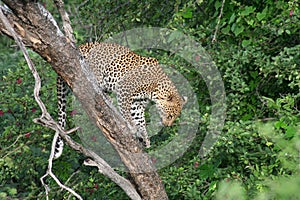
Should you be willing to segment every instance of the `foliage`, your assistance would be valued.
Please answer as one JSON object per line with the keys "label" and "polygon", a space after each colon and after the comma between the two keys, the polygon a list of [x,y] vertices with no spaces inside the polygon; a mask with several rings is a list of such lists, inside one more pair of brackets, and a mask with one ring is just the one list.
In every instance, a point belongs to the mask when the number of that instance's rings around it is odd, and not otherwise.
{"label": "foliage", "polygon": [[[78,43],[93,40],[103,40],[116,33],[133,28],[148,26],[158,26],[178,30],[196,39],[209,53],[221,72],[226,92],[227,116],[224,128],[220,138],[210,153],[204,157],[200,157],[198,152],[206,133],[211,109],[209,93],[204,82],[197,73],[190,68],[189,64],[167,52],[152,50],[142,53],[156,58],[166,64],[174,66],[188,79],[197,95],[201,117],[201,125],[193,144],[185,154],[173,164],[159,170],[170,199],[298,199],[299,171],[300,131],[300,81],[299,0],[282,1],[226,1],[220,20],[216,44],[211,41],[215,30],[223,1],[162,1],[150,0],[142,3],[136,0],[124,1],[85,1],[71,0],[66,2],[73,24]],[[46,168],[52,133],[48,130],[32,123],[32,119],[38,117],[40,112],[33,98],[33,79],[19,51],[10,47],[13,43],[1,35],[0,40],[0,89],[0,133],[1,137],[0,156],[0,199],[6,198],[39,199],[45,196],[39,180]],[[98,173],[96,169],[81,167],[82,157],[66,147],[62,158],[54,162],[54,170],[60,179],[80,193],[86,199],[126,199],[126,195],[112,182]],[[55,74],[48,65],[35,54],[30,53],[43,79],[41,96],[46,102],[49,113],[56,115]],[[52,179],[48,179],[48,183],[51,188],[51,197],[55,199],[67,199],[69,194],[65,192],[57,192],[58,188]],[[46,0],[43,4],[58,18],[57,12],[52,1]],[[153,139],[155,145],[168,136],[162,134]],[[72,127],[72,108],[68,108],[69,126]],[[174,134],[174,129],[168,128],[169,133]]]}
{"label": "foliage", "polygon": [[[6,62],[1,65],[2,72],[1,81],[0,105],[1,119],[0,123],[1,141],[0,161],[1,175],[1,187],[0,191],[2,196],[8,195],[12,197],[16,195],[21,196],[35,195],[35,193],[40,186],[39,179],[37,175],[43,173],[47,163],[45,159],[49,152],[48,150],[51,139],[51,135],[48,130],[32,123],[32,120],[41,114],[33,97],[33,78],[29,71],[21,53],[17,51],[9,59],[5,60],[10,67],[5,70]],[[54,84],[49,81],[56,76],[52,73],[47,73],[51,68],[41,68],[46,63],[40,59],[36,60],[39,65],[41,72],[49,75],[43,77],[43,83],[50,88],[43,87],[41,91],[45,101],[45,97],[49,100],[56,98],[54,95]],[[37,58],[36,53],[31,56]],[[51,108],[52,113],[55,107]],[[29,161],[33,160],[36,162]]]}

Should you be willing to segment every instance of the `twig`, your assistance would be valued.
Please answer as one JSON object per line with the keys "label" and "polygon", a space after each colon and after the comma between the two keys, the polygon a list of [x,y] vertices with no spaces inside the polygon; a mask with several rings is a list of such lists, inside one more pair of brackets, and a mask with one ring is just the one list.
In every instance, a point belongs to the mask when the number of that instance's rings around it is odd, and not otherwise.
{"label": "twig", "polygon": [[89,0],[85,0],[85,1],[78,5],[77,8],[78,9],[83,6],[87,3],[89,2]]}
{"label": "twig", "polygon": [[[18,151],[18,150],[22,148],[26,145],[30,145],[32,142],[30,141],[25,142],[27,143],[21,144],[12,150],[8,152],[3,156],[2,155],[2,159],[3,159],[13,153]],[[19,135],[16,140],[15,140],[13,144],[12,144],[8,147],[2,150],[4,152],[14,145],[16,144],[20,137],[22,137],[25,135]]]}
{"label": "twig", "polygon": [[223,14],[223,10],[225,2],[225,0],[223,0],[222,3],[221,9],[220,12],[218,19],[217,24],[215,28],[214,37],[213,35],[212,43],[216,42],[217,41],[216,36],[217,38],[217,34],[219,27],[220,21]]}
{"label": "twig", "polygon": [[[2,150],[4,152],[16,144],[19,139],[24,136],[23,134],[21,135],[19,135],[13,143],[9,146]],[[9,153],[4,156],[3,157],[3,158],[7,156],[9,154],[11,153]]]}
{"label": "twig", "polygon": [[[73,172],[65,182],[65,184],[69,183],[74,176],[80,172],[80,170],[75,170],[77,171]],[[63,190],[64,189],[59,190],[62,192]],[[72,196],[71,193],[70,196]]]}
{"label": "twig", "polygon": [[5,154],[2,158],[3,159],[10,155],[11,154],[15,152],[16,152],[23,147],[25,146],[21,144],[21,145],[17,147]]}

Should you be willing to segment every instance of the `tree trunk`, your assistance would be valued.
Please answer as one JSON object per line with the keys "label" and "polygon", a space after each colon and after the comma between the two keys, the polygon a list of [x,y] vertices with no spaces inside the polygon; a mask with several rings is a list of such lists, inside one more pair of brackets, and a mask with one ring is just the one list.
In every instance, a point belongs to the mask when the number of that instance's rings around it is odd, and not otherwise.
{"label": "tree trunk", "polygon": [[[140,147],[138,143],[134,138],[126,123],[119,114],[114,111],[111,107],[106,104],[105,98],[102,93],[98,95],[82,70],[79,52],[75,45],[68,40],[60,30],[50,13],[40,4],[31,2],[2,0],[12,10],[5,13],[10,22],[25,44],[44,58],[53,68],[66,82],[72,90],[74,95],[78,98],[90,119],[94,121],[114,147],[130,173],[136,186],[137,190],[141,195],[143,199],[168,199],[161,180],[156,170],[148,156]],[[9,32],[6,30],[0,20],[0,31],[9,36]]]}

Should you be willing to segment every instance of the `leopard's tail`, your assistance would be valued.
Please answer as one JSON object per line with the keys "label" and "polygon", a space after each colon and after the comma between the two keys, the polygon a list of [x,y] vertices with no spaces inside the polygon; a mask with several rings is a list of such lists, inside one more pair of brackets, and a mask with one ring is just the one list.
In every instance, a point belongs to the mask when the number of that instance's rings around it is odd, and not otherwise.
{"label": "leopard's tail", "polygon": [[[63,77],[58,76],[57,81],[57,91],[58,109],[58,123],[61,127],[63,129],[65,128],[66,122],[66,97],[67,85],[63,79],[61,78]],[[61,137],[59,136],[57,139],[55,149],[54,157],[55,159],[59,158],[62,154],[64,143]]]}

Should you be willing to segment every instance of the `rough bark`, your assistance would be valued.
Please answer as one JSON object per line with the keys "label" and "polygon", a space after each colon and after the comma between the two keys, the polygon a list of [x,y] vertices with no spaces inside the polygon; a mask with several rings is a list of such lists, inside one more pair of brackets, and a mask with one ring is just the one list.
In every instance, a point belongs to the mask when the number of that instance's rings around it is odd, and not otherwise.
{"label": "rough bark", "polygon": [[[65,37],[58,27],[50,14],[39,4],[31,2],[2,0],[10,8],[12,12],[7,11],[6,15],[15,30],[20,36],[25,44],[43,57],[66,82],[72,90],[74,95],[78,98],[90,119],[94,121],[114,147],[130,173],[137,188],[143,199],[168,199],[161,180],[157,172],[146,153],[144,153],[137,142],[133,137],[125,121],[106,103],[105,98],[101,93],[97,95],[88,79],[82,71],[79,52],[74,44]],[[0,31],[9,36],[9,33],[0,22]]]}

